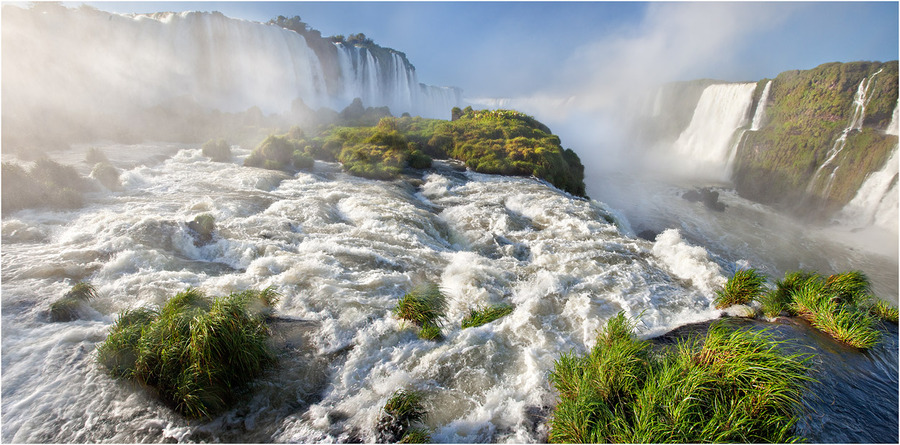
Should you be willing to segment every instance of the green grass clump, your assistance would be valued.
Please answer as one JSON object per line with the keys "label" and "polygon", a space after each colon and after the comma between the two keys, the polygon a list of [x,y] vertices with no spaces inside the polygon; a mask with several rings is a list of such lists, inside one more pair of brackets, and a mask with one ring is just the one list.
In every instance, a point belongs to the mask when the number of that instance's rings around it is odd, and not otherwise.
{"label": "green grass clump", "polygon": [[226,162],[230,160],[232,155],[230,146],[228,144],[224,139],[221,138],[217,139],[212,139],[204,143],[201,149],[203,155],[209,157],[212,161],[221,162]]}
{"label": "green grass clump", "polygon": [[784,279],[776,282],[776,288],[760,296],[760,301],[762,305],[762,311],[768,317],[775,317],[779,315],[783,312],[788,312],[793,298],[792,293],[803,283],[813,276],[811,272],[798,271],[786,273]]}
{"label": "green grass clump", "polygon": [[422,405],[422,394],[416,391],[399,390],[390,397],[383,408],[383,412],[376,425],[376,436],[379,443],[425,443],[431,440],[428,431],[414,425],[421,424],[427,412]]}
{"label": "green grass clump", "polygon": [[89,282],[77,282],[62,298],[50,304],[50,316],[52,321],[57,322],[65,322],[75,320],[79,318],[79,314],[87,302],[97,298],[98,295],[95,288]]}
{"label": "green grass clump", "polygon": [[879,300],[871,307],[870,312],[874,315],[884,320],[889,321],[896,323],[898,322],[898,316],[900,316],[900,312],[897,308],[882,300]]}
{"label": "green grass clump", "polygon": [[106,341],[98,347],[98,361],[114,376],[134,379],[155,388],[163,400],[187,417],[209,416],[227,407],[234,399],[236,393],[248,382],[259,375],[275,358],[266,341],[269,335],[263,314],[253,309],[273,300],[272,290],[233,293],[225,297],[209,298],[197,289],[189,288],[170,299],[160,310],[142,309],[124,312],[114,324]]}
{"label": "green grass clump", "polygon": [[560,400],[550,421],[550,443],[610,443],[783,442],[797,441],[792,431],[796,421],[794,414],[801,406],[800,395],[808,381],[806,357],[782,353],[779,344],[768,333],[731,329],[722,324],[712,325],[705,337],[680,342],[669,351],[653,354],[648,341],[637,340],[633,335],[633,324],[620,312],[599,332],[596,346],[586,355],[562,354],[550,376],[550,381],[559,394]]}
{"label": "green grass clump", "polygon": [[429,283],[413,290],[401,297],[393,311],[395,315],[402,320],[408,320],[420,328],[419,337],[428,340],[438,340],[443,337],[440,332],[440,324],[445,315],[447,304],[446,298],[435,283]]}
{"label": "green grass clump", "polygon": [[861,349],[866,349],[875,345],[880,340],[880,334],[876,327],[876,317],[873,313],[874,299],[870,291],[870,284],[867,277],[857,270],[823,277],[815,273],[800,272],[786,275],[785,281],[778,283],[776,291],[790,295],[790,302],[787,306],[787,311],[792,315],[796,315],[809,321],[812,326],[828,334],[837,340]]}
{"label": "green grass clump", "polygon": [[746,304],[759,298],[766,282],[766,278],[754,269],[749,269],[745,270],[738,270],[726,283],[722,289],[716,291],[717,296],[714,301],[716,308],[720,309],[734,305],[741,304]]}
{"label": "green grass clump", "polygon": [[462,329],[480,326],[496,320],[513,312],[514,308],[512,305],[502,303],[491,306],[486,306],[471,310],[468,316],[462,320],[461,325]]}

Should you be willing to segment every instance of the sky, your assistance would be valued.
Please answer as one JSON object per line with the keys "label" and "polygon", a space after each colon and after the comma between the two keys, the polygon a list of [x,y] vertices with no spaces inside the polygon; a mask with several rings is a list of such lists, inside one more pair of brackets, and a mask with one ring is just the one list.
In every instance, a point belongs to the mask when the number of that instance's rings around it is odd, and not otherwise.
{"label": "sky", "polygon": [[[430,84],[461,87],[467,97],[515,97],[583,93],[590,100],[611,94],[598,86],[602,83],[620,91],[630,82],[657,82],[703,78],[737,81],[775,77],[780,71],[806,69],[831,61],[890,60],[898,59],[898,2],[698,2],[313,2],[85,2],[101,10],[124,13],[191,10],[218,11],[230,17],[263,22],[278,16],[299,16],[324,35],[364,33],[378,44],[405,52],[417,70],[419,81]],[[82,2],[66,2],[75,7]]]}

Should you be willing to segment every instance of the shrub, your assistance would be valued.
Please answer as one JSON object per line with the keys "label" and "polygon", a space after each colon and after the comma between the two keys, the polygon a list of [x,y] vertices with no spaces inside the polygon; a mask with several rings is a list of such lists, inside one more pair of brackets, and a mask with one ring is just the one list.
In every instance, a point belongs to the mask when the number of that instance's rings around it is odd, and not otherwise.
{"label": "shrub", "polygon": [[422,439],[429,439],[426,431],[419,428],[410,428],[416,423],[421,423],[427,413],[421,404],[422,394],[416,391],[399,390],[390,397],[383,408],[383,413],[376,425],[376,437],[379,443],[394,443],[404,440],[410,433],[414,434],[404,443],[416,443]]}
{"label": "shrub", "polygon": [[461,325],[462,329],[480,326],[498,319],[513,312],[514,308],[512,305],[502,303],[491,306],[486,306],[471,310],[468,316],[462,320]]}
{"label": "shrub", "polygon": [[734,305],[741,304],[746,304],[754,300],[758,299],[761,294],[766,281],[765,277],[757,272],[754,268],[746,270],[738,270],[726,283],[722,289],[716,291],[717,296],[714,301],[715,307],[720,309]]}
{"label": "shrub", "polygon": [[632,332],[634,325],[621,313],[611,319],[598,335],[597,345],[587,355],[562,354],[550,376],[550,381],[559,394],[560,400],[550,421],[550,442],[571,443],[769,442],[793,441],[794,412],[801,408],[800,396],[808,380],[806,358],[799,355],[786,355],[779,350],[780,344],[764,331],[732,330],[721,324],[712,325],[705,337],[680,342],[671,349],[651,355],[649,342],[635,339]]}
{"label": "shrub", "polygon": [[300,150],[295,150],[292,156],[292,165],[297,169],[309,169],[313,168],[314,164],[314,160],[312,155],[306,153]]}
{"label": "shrub", "polygon": [[224,139],[218,138],[220,139],[211,139],[204,143],[201,150],[203,155],[209,157],[212,161],[221,162],[226,162],[231,160],[232,153],[230,147]]}
{"label": "shrub", "polygon": [[266,341],[269,334],[263,315],[250,309],[254,300],[269,298],[260,295],[269,291],[247,291],[211,299],[196,289],[190,288],[172,297],[159,311],[144,309],[124,312],[110,330],[108,338],[98,349],[98,360],[114,376],[132,378],[155,388],[161,397],[179,412],[188,417],[208,416],[225,408],[235,397],[235,392],[262,372],[275,358]]}

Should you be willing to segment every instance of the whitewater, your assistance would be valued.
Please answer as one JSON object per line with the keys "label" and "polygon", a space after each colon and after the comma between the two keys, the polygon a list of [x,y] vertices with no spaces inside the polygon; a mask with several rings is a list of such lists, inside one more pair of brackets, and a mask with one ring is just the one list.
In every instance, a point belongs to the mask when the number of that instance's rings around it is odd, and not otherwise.
{"label": "whitewater", "polygon": [[[543,434],[537,421],[555,401],[546,376],[560,352],[591,348],[597,328],[620,310],[642,320],[642,336],[661,333],[680,324],[712,318],[712,288],[725,282],[721,269],[702,248],[689,245],[673,230],[654,244],[622,233],[611,210],[596,202],[577,199],[536,180],[460,172],[448,166],[393,182],[365,180],[341,173],[339,165],[317,162],[314,170],[294,175],[239,166],[249,152],[235,147],[235,163],[213,163],[196,147],[173,144],[156,146],[106,146],[103,151],[122,171],[122,191],[89,193],[85,207],[75,211],[25,210],[4,217],[2,230],[3,442],[135,442],[147,440],[331,441],[374,440],[374,423],[384,402],[397,388],[410,387],[423,391],[434,410],[428,421],[438,442],[537,441]],[[142,388],[110,378],[95,362],[94,352],[119,312],[141,306],[158,306],[189,285],[213,295],[272,286],[283,294],[274,331],[282,360],[277,368],[252,385],[245,403],[206,424],[191,424],[173,413]],[[442,343],[423,341],[390,314],[400,295],[427,280],[438,283],[450,300]],[[79,279],[93,282],[101,296],[82,320],[66,323],[49,322],[48,307]],[[458,323],[475,306],[503,302],[515,305],[513,314],[483,327],[461,330]],[[215,216],[217,229],[213,243],[197,247],[186,223],[203,212]],[[86,153],[84,147],[56,157],[76,163]],[[148,159],[135,161],[133,153],[147,153]]]}

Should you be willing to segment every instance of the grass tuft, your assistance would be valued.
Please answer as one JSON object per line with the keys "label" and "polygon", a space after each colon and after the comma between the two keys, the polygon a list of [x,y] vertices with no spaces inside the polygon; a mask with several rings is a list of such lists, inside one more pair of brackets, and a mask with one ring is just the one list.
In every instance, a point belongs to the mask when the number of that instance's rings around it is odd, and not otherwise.
{"label": "grass tuft", "polygon": [[666,352],[651,355],[649,342],[634,339],[633,326],[620,312],[598,334],[597,345],[586,355],[562,354],[550,376],[550,381],[559,394],[560,400],[550,421],[550,441],[558,443],[735,442],[785,442],[798,440],[793,436],[794,414],[801,407],[800,396],[807,383],[807,357],[784,354],[768,333],[731,329],[722,324],[713,325],[704,338],[695,338],[681,342]]}
{"label": "grass tuft", "polygon": [[427,431],[412,425],[422,422],[427,412],[422,405],[422,394],[417,391],[398,390],[388,400],[383,408],[383,412],[376,425],[376,436],[378,441],[382,443],[394,443],[405,440],[406,436],[413,435],[404,443],[423,443],[430,440]]}
{"label": "grass tuft", "polygon": [[779,281],[778,290],[789,293],[791,300],[788,311],[809,321],[812,326],[828,334],[837,340],[860,349],[872,348],[879,340],[881,335],[874,325],[876,321],[871,309],[873,305],[868,279],[861,272],[854,271],[823,277],[817,274],[806,274],[795,276],[793,280],[784,285]]}
{"label": "grass tuft", "polygon": [[471,310],[468,316],[462,320],[461,325],[462,329],[480,326],[496,320],[513,312],[514,308],[512,305],[502,303],[491,306],[486,306]]}
{"label": "grass tuft", "polygon": [[875,304],[871,306],[870,311],[872,314],[884,320],[896,323],[898,322],[898,315],[900,315],[900,311],[898,311],[898,308],[891,305],[883,300],[878,300]]}
{"label": "grass tuft", "polygon": [[98,297],[96,290],[89,282],[77,282],[62,298],[50,304],[50,316],[52,321],[57,322],[63,322],[72,321],[80,318],[80,313],[85,306],[85,304]]}
{"label": "grass tuft", "polygon": [[446,298],[435,283],[429,283],[413,290],[401,297],[393,311],[395,315],[402,320],[408,320],[420,328],[419,338],[431,340],[437,340],[441,338],[440,327],[441,321],[445,316],[447,305]]}
{"label": "grass tuft", "polygon": [[726,283],[722,289],[716,291],[717,296],[714,301],[716,308],[720,309],[739,304],[746,304],[753,300],[758,299],[762,293],[766,281],[765,277],[754,269],[748,269],[746,270],[738,270]]}
{"label": "grass tuft", "polygon": [[248,382],[259,375],[275,358],[266,341],[269,334],[263,315],[251,308],[253,302],[259,300],[261,294],[272,294],[271,290],[234,293],[224,297],[209,298],[197,289],[190,288],[172,297],[159,311],[144,309],[124,312],[112,327],[106,341],[98,347],[98,361],[114,376],[134,379],[156,388],[160,396],[186,417],[209,416],[223,409],[234,400],[236,392]]}

